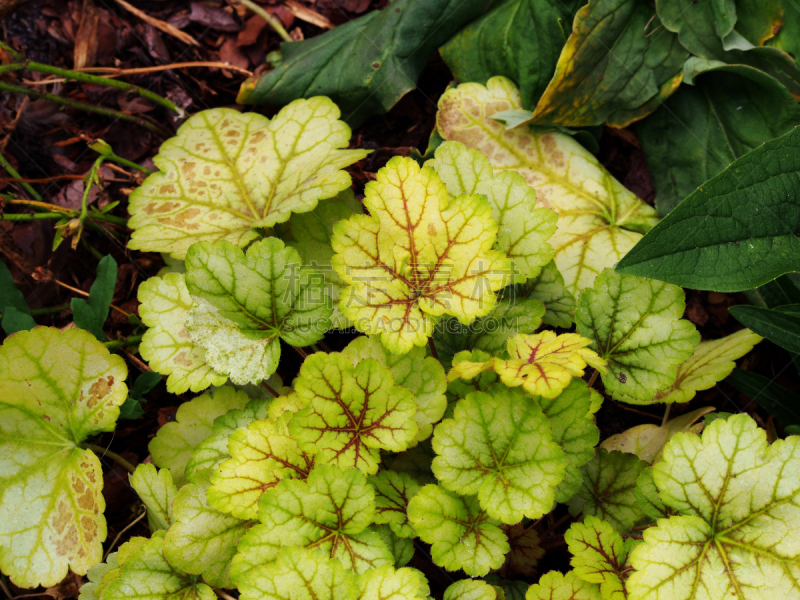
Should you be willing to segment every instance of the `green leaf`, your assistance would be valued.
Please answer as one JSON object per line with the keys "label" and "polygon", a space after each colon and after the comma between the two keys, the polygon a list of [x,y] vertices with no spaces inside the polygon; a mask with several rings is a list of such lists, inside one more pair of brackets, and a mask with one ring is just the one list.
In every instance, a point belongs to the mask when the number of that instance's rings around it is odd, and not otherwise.
{"label": "green leaf", "polygon": [[274,562],[254,568],[239,582],[240,600],[358,600],[353,573],[344,567],[339,560],[332,560],[320,551],[294,547],[286,547],[281,550]]}
{"label": "green leaf", "polygon": [[2,313],[2,327],[7,335],[36,327],[36,322],[30,314],[30,310],[24,297],[13,281],[13,277],[4,262],[0,261],[0,313]]}
{"label": "green leaf", "polygon": [[531,586],[525,596],[526,600],[603,600],[598,586],[581,580],[576,576],[575,572],[571,571],[564,575],[556,571],[551,571],[541,577],[538,583]]}
{"label": "green leaf", "polygon": [[466,24],[491,7],[493,3],[487,0],[411,0],[381,11],[374,11],[303,42],[282,43],[278,63],[273,70],[259,77],[249,79],[242,86],[237,101],[244,104],[267,104],[281,106],[297,98],[318,95],[328,96],[341,108],[345,120],[355,128],[371,115],[385,113],[404,95],[415,88],[418,77],[434,51]]}
{"label": "green leaf", "polygon": [[610,269],[598,276],[593,289],[585,289],[579,297],[576,317],[578,334],[595,340],[593,346],[601,357],[607,361],[607,373],[602,376],[606,391],[616,399],[635,404],[646,404],[656,401],[657,392],[668,388],[676,381],[677,367],[690,358],[700,341],[700,335],[692,323],[681,319],[685,309],[684,291],[678,287],[658,281],[618,274]]}
{"label": "green leaf", "polygon": [[265,491],[274,486],[282,479],[287,477],[306,478],[314,463],[313,455],[301,451],[297,442],[289,434],[286,420],[280,418],[275,422],[269,419],[260,419],[250,423],[248,427],[238,429],[231,433],[228,439],[230,458],[216,468],[211,477],[211,485],[207,493],[209,506],[240,519],[256,519],[258,512],[258,502]]}
{"label": "green leaf", "polygon": [[264,493],[259,504],[259,518],[262,524],[255,526],[242,538],[231,575],[237,580],[256,566],[272,562],[278,558],[282,546],[300,546],[323,551],[331,558],[338,558],[345,567],[359,573],[378,566],[394,563],[394,558],[386,545],[375,531],[369,527],[375,511],[375,492],[358,469],[343,471],[335,465],[318,465],[310,473],[307,480],[285,479]]}
{"label": "green leaf", "polygon": [[553,78],[537,104],[532,119],[536,124],[557,124],[573,127],[599,125],[605,122],[614,127],[623,127],[645,116],[676,90],[682,79],[682,67],[689,54],[678,42],[678,36],[663,30],[659,19],[650,5],[634,0],[591,0],[576,13],[572,32],[559,58]]}
{"label": "green leaf", "polygon": [[[574,317],[576,306],[575,296],[565,287],[564,279],[553,260],[543,267],[539,275],[516,287],[515,291],[516,297],[536,299],[543,303],[545,307],[545,315],[541,318],[543,322],[554,327],[570,328],[574,322]],[[519,331],[524,334],[532,332]]]}
{"label": "green leaf", "polygon": [[149,444],[149,451],[156,466],[169,469],[176,485],[180,487],[185,481],[184,472],[188,461],[194,449],[204,440],[214,433],[214,420],[232,409],[243,409],[250,399],[244,392],[239,392],[231,387],[221,387],[181,405],[175,416],[175,420],[162,426]]}
{"label": "green leaf", "polygon": [[493,356],[487,361],[476,362],[462,359],[448,372],[448,381],[458,378],[471,379],[483,371],[493,369],[499,376],[501,381],[508,387],[521,387],[530,394],[551,398],[558,396],[569,384],[573,377],[581,377],[587,364],[605,373],[605,360],[599,358],[596,352],[585,347],[592,343],[591,339],[572,333],[558,335],[550,330],[531,335],[519,334],[509,339],[507,344],[508,360]]}
{"label": "green leaf", "polygon": [[498,224],[497,240],[494,247],[507,255],[512,262],[513,275],[509,283],[521,282],[538,275],[542,267],[553,258],[553,249],[546,241],[555,233],[557,217],[553,211],[547,208],[534,208],[537,194],[519,173],[503,172],[494,175],[490,161],[477,150],[469,149],[460,142],[445,142],[436,149],[435,159],[425,164],[434,168],[442,180],[451,196],[479,194],[486,196],[492,207],[492,217]]}
{"label": "green leaf", "polygon": [[107,318],[113,298],[117,275],[117,262],[109,255],[101,259],[97,267],[97,276],[91,287],[88,299],[73,298],[71,302],[71,308],[76,327],[90,331],[99,341],[106,341],[107,337],[103,331],[103,327]]}
{"label": "green leaf", "polygon": [[154,537],[123,564],[119,575],[109,583],[100,595],[100,600],[215,600],[216,596],[212,589],[171,565],[164,557],[163,550],[165,543],[161,537]]}
{"label": "green leaf", "polygon": [[765,306],[772,308],[792,304],[800,304],[800,289],[791,275],[783,275],[772,281],[768,282],[757,289],[758,296],[763,302]]}
{"label": "green leaf", "polygon": [[136,419],[140,417],[144,414],[141,404],[146,402],[144,395],[150,392],[162,379],[159,373],[151,371],[144,371],[136,379],[125,402],[120,408],[120,418],[132,419]]}
{"label": "green leaf", "polygon": [[445,591],[443,596],[443,600],[496,600],[498,596],[496,588],[481,580],[464,579],[451,584]]}
{"label": "green leaf", "polygon": [[553,439],[564,451],[566,459],[566,468],[564,480],[555,488],[555,501],[561,503],[566,503],[578,492],[582,484],[580,468],[593,458],[600,434],[599,430],[594,422],[594,413],[592,409],[593,393],[582,380],[575,379],[560,395],[553,399],[539,397],[535,399],[548,419],[553,432]]}
{"label": "green leaf", "polygon": [[147,508],[148,521],[151,533],[168,529],[174,521],[172,504],[178,489],[174,484],[169,469],[163,469],[157,470],[153,464],[140,464],[129,478],[130,484],[145,504]]}
{"label": "green leaf", "polygon": [[783,136],[767,142],[733,162],[728,168],[705,183],[678,206],[617,265],[618,272],[656,278],[689,288],[732,292],[757,287],[783,274],[800,270],[800,210],[793,193],[800,168],[800,128],[796,128]]}
{"label": "green leaf", "polygon": [[772,342],[794,353],[800,352],[800,315],[789,312],[784,312],[779,309],[771,309],[745,305],[737,305],[729,307],[729,312],[734,318],[747,327]]}
{"label": "green leaf", "polygon": [[374,525],[369,528],[376,533],[389,550],[394,559],[393,563],[396,568],[403,567],[409,563],[413,557],[416,551],[413,537],[402,538],[395,535],[389,525]]}
{"label": "green leaf", "polygon": [[507,130],[504,125],[491,118],[495,113],[520,108],[520,95],[512,83],[505,78],[496,77],[489,80],[486,87],[475,83],[464,84],[449,90],[440,98],[436,124],[442,136],[449,140],[459,141],[489,157],[493,169],[497,171],[516,170],[535,190],[539,206],[553,209],[559,216],[557,232],[548,240],[554,249],[554,260],[564,279],[568,290],[572,293],[591,285],[598,273],[616,263],[657,221],[655,211],[627,190],[606,171],[594,157],[569,136],[556,132],[531,132],[521,128]]}
{"label": "green leaf", "polygon": [[670,513],[659,496],[657,487],[654,480],[652,467],[646,467],[637,478],[634,494],[637,506],[641,509],[643,513],[652,519],[658,519],[668,517]]}
{"label": "green leaf", "polygon": [[539,536],[532,523],[526,527],[522,521],[512,526],[503,527],[509,542],[510,550],[505,558],[505,562],[500,572],[504,575],[513,574],[520,574],[530,577],[534,576],[539,559],[544,556],[545,552],[541,547]]}
{"label": "green leaf", "polygon": [[337,353],[317,353],[305,359],[295,384],[295,390],[299,398],[306,406],[294,415],[289,423],[289,431],[304,451],[317,453],[317,461],[324,464],[335,464],[343,468],[355,467],[370,475],[377,472],[381,449],[398,452],[406,449],[416,437],[419,428],[413,418],[416,411],[414,396],[408,389],[395,385],[391,372],[374,359],[361,360],[355,368],[345,355]]}
{"label": "green leaf", "polygon": [[302,257],[304,265],[323,275],[325,290],[328,296],[334,300],[331,321],[331,329],[345,329],[352,327],[352,323],[339,311],[338,299],[346,285],[331,266],[331,259],[334,253],[331,243],[333,227],[338,221],[363,212],[360,202],[355,199],[352,189],[348,188],[335,197],[320,203],[312,212],[293,215],[289,223],[289,232],[280,236],[288,246],[294,247]]}
{"label": "green leaf", "polygon": [[423,541],[432,545],[431,554],[434,563],[451,571],[461,569],[470,576],[483,576],[493,569],[499,568],[504,563],[504,556],[510,549],[506,536],[499,527],[499,522],[491,518],[480,506],[476,496],[462,497],[448,492],[436,485],[425,485],[411,500],[408,507],[408,516],[414,530]]}
{"label": "green leaf", "polygon": [[441,47],[440,51],[443,59],[458,81],[484,84],[493,76],[502,75],[518,83],[521,91],[522,105],[525,109],[533,109],[554,73],[560,52],[566,41],[569,28],[580,2],[574,1],[564,3],[550,0],[512,0],[501,3],[490,11],[464,28]]}
{"label": "green leaf", "polygon": [[593,516],[599,517],[609,522],[614,528],[623,533],[628,532],[643,515],[636,503],[634,493],[637,477],[648,465],[634,455],[615,451],[609,452],[601,448],[592,460],[582,468],[583,486],[568,506],[572,515],[582,514],[586,517]]}
{"label": "green leaf", "polygon": [[380,336],[383,343],[394,354],[406,354],[414,346],[425,346],[438,317],[447,314],[457,317],[464,325],[489,313],[495,304],[495,291],[509,283],[510,270],[508,259],[503,252],[493,249],[498,231],[490,203],[482,195],[463,195],[452,199],[437,173],[429,167],[421,168],[412,158],[393,157],[377,174],[377,179],[366,185],[364,203],[371,215],[357,215],[335,225],[332,246],[337,253],[332,260],[333,268],[348,285],[341,297],[340,310],[364,333]]}
{"label": "green leaf", "polygon": [[302,259],[295,249],[287,248],[276,237],[253,243],[245,252],[227,241],[192,245],[186,256],[186,284],[194,302],[185,325],[193,341],[204,349],[206,361],[217,372],[227,374],[235,384],[257,383],[275,373],[280,356],[280,340],[297,347],[308,346],[319,341],[330,327],[331,303],[314,271],[301,267]]}
{"label": "green leaf", "polygon": [[119,575],[119,565],[117,561],[118,552],[114,552],[108,556],[106,562],[100,563],[89,569],[87,573],[87,577],[88,581],[81,586],[80,591],[79,600],[99,600],[99,594],[105,586],[104,581],[107,575],[110,580]]}
{"label": "green leaf", "polygon": [[797,596],[800,589],[797,576],[800,553],[793,533],[800,525],[800,472],[796,467],[800,454],[800,437],[791,437],[768,446],[766,433],[748,416],[743,414],[710,423],[701,437],[687,433],[675,436],[665,449],[662,461],[654,467],[654,479],[664,503],[681,515],[658,521],[658,526],[644,530],[644,542],[632,551],[630,561],[635,570],[627,582],[630,600],[691,600],[700,590],[711,600],[735,597],[746,598],[787,598]]}
{"label": "green leaf", "polygon": [[707,180],[721,172],[735,160],[772,138],[785,134],[800,121],[800,107],[786,88],[772,77],[754,68],[738,65],[712,68],[695,75],[693,85],[684,85],[640,126],[638,133],[656,192],[656,207],[661,215],[666,215]]}
{"label": "green leaf", "polygon": [[395,569],[387,564],[367,571],[356,578],[356,583],[358,590],[358,600],[425,600],[430,592],[428,583],[423,574],[415,569],[409,568]]}
{"label": "green leaf", "polygon": [[188,484],[180,489],[173,502],[174,522],[165,535],[163,554],[171,565],[193,575],[202,575],[204,581],[213,587],[226,588],[231,587],[231,562],[237,550],[237,546],[251,524],[210,508],[207,503],[205,485]]}
{"label": "green leaf", "polygon": [[785,426],[789,425],[800,424],[800,394],[792,392],[768,378],[758,374],[736,368],[726,380],[748,397],[755,401],[771,414],[775,416]]}
{"label": "green leaf", "polygon": [[414,537],[415,533],[408,521],[407,512],[408,503],[418,491],[420,486],[408,473],[400,473],[392,471],[381,471],[377,475],[368,477],[369,482],[375,489],[375,512],[374,523],[379,524],[388,524],[395,535],[404,538]]}
{"label": "green leaf", "polygon": [[[230,458],[228,447],[228,438],[236,429],[245,428],[256,419],[266,418],[271,402],[264,400],[253,400],[242,409],[233,409],[216,418],[213,423],[213,433],[193,449],[184,470],[185,479],[191,483],[199,483],[203,481],[210,481],[211,474],[221,463]],[[272,379],[277,379],[274,375]],[[276,385],[273,380],[272,385]]]}
{"label": "green leaf", "polygon": [[77,329],[62,331],[52,328],[38,327],[29,332],[20,332],[8,337],[0,349],[0,516],[0,569],[19,587],[53,586],[63,579],[70,568],[81,575],[103,559],[102,543],[106,538],[105,501],[102,494],[103,476],[100,461],[92,452],[79,446],[90,436],[114,430],[120,407],[127,395],[125,362],[112,354],[88,332]]}
{"label": "green leaf", "polygon": [[350,359],[354,367],[365,359],[374,358],[384,367],[388,368],[394,380],[395,385],[405,387],[413,393],[417,407],[414,418],[418,426],[418,431],[415,441],[421,441],[430,437],[433,425],[441,420],[447,405],[445,393],[447,386],[445,372],[439,361],[432,357],[426,355],[426,349],[418,347],[403,355],[394,355],[383,346],[378,339],[361,336],[355,339],[342,351],[343,355]]}
{"label": "green leaf", "polygon": [[509,390],[491,395],[480,392],[473,392],[457,402],[453,419],[446,419],[435,428],[433,446],[437,456],[433,461],[433,471],[443,488],[465,495],[477,495],[481,507],[492,518],[508,524],[515,524],[525,517],[536,519],[550,511],[554,503],[554,489],[563,480],[565,467],[564,453],[554,441],[547,417],[543,414],[540,407],[522,394]]}
{"label": "green leaf", "polygon": [[618,451],[636,455],[639,459],[651,464],[657,462],[666,443],[677,433],[688,431],[694,431],[698,433],[702,430],[703,424],[694,424],[705,415],[714,411],[714,407],[704,407],[672,419],[659,426],[654,424],[642,424],[629,429],[621,433],[612,435],[604,440],[600,447],[608,451]]}
{"label": "green leaf", "polygon": [[658,401],[666,403],[679,402],[687,402],[693,398],[697,391],[711,388],[730,374],[735,366],[735,361],[749,352],[763,338],[747,329],[743,329],[728,336],[715,340],[701,342],[689,359],[678,367],[676,380],[669,388],[659,391],[656,397]]}
{"label": "green leaf", "polygon": [[131,218],[128,223],[134,231],[128,245],[132,249],[170,253],[181,260],[194,242],[226,240],[241,247],[260,236],[256,229],[287,221],[293,212],[309,212],[315,208],[318,201],[333,196],[351,185],[350,176],[342,169],[368,155],[365,150],[343,150],[350,141],[350,128],[339,119],[340,111],[329,98],[318,97],[289,103],[271,120],[256,113],[242,113],[228,108],[217,108],[200,112],[182,124],[176,136],[164,143],[154,161],[159,171],[151,175],[130,195]]}
{"label": "green leaf", "polygon": [[624,541],[620,535],[610,524],[595,517],[587,517],[583,523],[573,523],[565,534],[565,539],[572,555],[571,562],[575,575],[585,582],[599,585],[603,600],[626,600],[625,583],[628,557],[630,550],[636,545],[636,539],[630,538]]}
{"label": "green leaf", "polygon": [[435,456],[432,446],[432,441],[430,438],[409,449],[394,455],[393,460],[389,457],[390,469],[394,472],[408,474],[418,483],[422,485],[435,482],[435,478],[432,472],[432,461]]}
{"label": "green leaf", "polygon": [[139,314],[143,323],[150,328],[144,333],[139,349],[141,355],[153,370],[167,376],[167,388],[169,392],[179,394],[188,391],[199,392],[213,385],[222,385],[228,380],[227,376],[217,372],[206,362],[205,353],[202,347],[194,343],[185,327],[193,302],[185,283],[184,274],[169,273],[161,277],[153,277],[141,283],[138,290]]}

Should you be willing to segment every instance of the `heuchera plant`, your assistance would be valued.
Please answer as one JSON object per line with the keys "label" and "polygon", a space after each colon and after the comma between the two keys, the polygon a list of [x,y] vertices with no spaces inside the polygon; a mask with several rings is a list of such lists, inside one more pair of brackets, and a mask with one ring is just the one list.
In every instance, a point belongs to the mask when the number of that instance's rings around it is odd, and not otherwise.
{"label": "heuchera plant", "polygon": [[[129,481],[147,508],[151,538],[132,538],[102,562],[105,529],[101,468],[88,440],[113,428],[126,392],[124,365],[87,331],[40,328],[10,336],[0,349],[0,566],[18,586],[54,585],[70,570],[88,577],[81,600],[215,598],[215,590],[236,589],[244,600],[424,600],[431,590],[423,573],[407,566],[415,551],[415,537],[428,544],[434,565],[487,580],[459,580],[444,591],[445,600],[507,597],[624,600],[797,598],[800,553],[792,535],[800,526],[800,444],[796,437],[771,443],[748,415],[718,416],[705,429],[697,422],[711,407],[656,425],[635,428],[601,443],[594,417],[605,398],[592,387],[599,374],[607,397],[630,404],[683,403],[724,378],[761,337],[747,330],[703,344],[685,312],[681,287],[609,270],[656,221],[655,212],[620,185],[591,155],[565,134],[508,129],[491,115],[520,108],[519,92],[504,78],[452,88],[441,99],[437,125],[445,141],[423,167],[410,158],[393,157],[364,189],[363,210],[352,194],[344,168],[367,154],[347,149],[349,130],[327,98],[294,101],[272,119],[217,108],[194,115],[159,152],[156,172],[131,196],[132,247],[171,254],[178,262],[140,287],[141,318],[148,328],[139,351],[174,393],[209,391],[186,402],[149,444],[153,464],[139,464]],[[544,552],[533,524],[563,503],[576,519],[566,534],[573,570],[545,573],[533,587],[512,580],[516,574],[531,576]],[[312,348],[289,387],[275,376],[282,344]],[[323,352],[314,346],[332,327],[363,332],[339,352]]]}

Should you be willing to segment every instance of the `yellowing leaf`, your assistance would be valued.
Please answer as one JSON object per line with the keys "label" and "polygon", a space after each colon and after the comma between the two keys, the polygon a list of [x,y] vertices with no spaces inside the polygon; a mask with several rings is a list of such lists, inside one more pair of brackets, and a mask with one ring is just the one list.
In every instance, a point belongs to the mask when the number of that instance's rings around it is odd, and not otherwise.
{"label": "yellowing leaf", "polygon": [[495,113],[522,108],[519,93],[510,80],[495,76],[484,86],[473,83],[463,84],[446,92],[440,99],[437,120],[438,130],[445,139],[459,141],[488,157],[495,171],[517,171],[535,190],[539,206],[553,209],[558,214],[558,229],[549,241],[554,250],[555,262],[563,276],[568,290],[573,293],[592,284],[595,278],[603,269],[615,265],[657,221],[656,211],[627,190],[600,165],[596,158],[570,137],[556,132],[532,133],[523,128],[506,130],[503,124],[491,118]]}
{"label": "yellowing leaf", "polygon": [[759,600],[800,597],[800,552],[796,533],[800,525],[800,438],[793,436],[768,445],[766,433],[746,414],[713,421],[700,437],[689,433],[677,434],[665,447],[662,461],[653,467],[655,483],[665,504],[681,515],[659,520],[657,526],[644,530],[644,542],[632,551],[630,561],[635,570],[627,582],[630,600],[690,600],[701,597],[710,600],[728,599]]}
{"label": "yellowing leaf", "polygon": [[716,340],[700,342],[691,357],[678,367],[675,383],[668,388],[659,392],[656,396],[657,401],[666,403],[677,402],[687,402],[693,398],[697,391],[708,389],[729,375],[735,367],[734,361],[748,353],[762,338],[748,329],[744,329],[723,338]]}
{"label": "yellowing leaf", "polygon": [[387,564],[368,571],[358,576],[356,582],[359,591],[358,600],[425,600],[430,592],[428,583],[423,574],[415,569],[409,568],[395,569]]}
{"label": "yellowing leaf", "polygon": [[140,464],[129,478],[131,487],[135,490],[147,508],[148,522],[152,533],[161,530],[166,530],[174,521],[172,505],[177,489],[173,482],[172,477],[168,469],[157,470],[153,464]]}
{"label": "yellowing leaf", "polygon": [[603,600],[598,586],[581,580],[571,571],[564,575],[556,571],[551,571],[541,577],[538,583],[531,586],[525,596],[525,600]]}
{"label": "yellowing leaf", "polygon": [[629,568],[628,555],[637,542],[633,537],[623,541],[622,537],[610,524],[595,517],[587,517],[584,523],[573,523],[565,534],[565,538],[572,556],[571,563],[576,576],[586,582],[599,585],[604,600],[626,600],[625,582]]}
{"label": "yellowing leaf", "polygon": [[714,407],[704,407],[675,418],[659,426],[654,424],[642,424],[629,429],[619,434],[615,434],[604,440],[600,447],[610,452],[617,451],[635,454],[639,459],[651,464],[657,461],[665,444],[677,433],[697,429],[696,433],[702,431],[703,424],[695,425],[696,421],[705,415],[714,411]]}
{"label": "yellowing leaf", "polygon": [[414,396],[408,389],[395,385],[390,371],[374,359],[363,360],[355,367],[344,355],[336,353],[315,353],[304,361],[295,384],[295,390],[298,397],[306,406],[291,418],[288,429],[304,451],[317,453],[317,462],[324,464],[334,464],[344,468],[355,467],[370,475],[378,471],[379,449],[397,452],[406,449],[416,437],[418,429],[413,417],[416,411]]}
{"label": "yellowing leaf", "polygon": [[79,329],[64,330],[38,327],[30,331],[22,331],[7,337],[0,350],[0,569],[17,585],[23,587],[52,586],[63,579],[70,568],[76,573],[83,574],[102,560],[102,543],[106,536],[105,503],[102,493],[103,477],[100,461],[91,451],[80,447],[87,437],[106,431],[113,431],[119,410],[127,395],[125,362],[112,354],[90,333]]}
{"label": "yellowing leaf", "polygon": [[157,466],[169,469],[176,485],[181,486],[185,481],[185,467],[194,449],[203,441],[214,433],[214,420],[232,409],[243,409],[250,399],[245,393],[226,386],[195,398],[179,407],[174,420],[162,426],[148,445],[153,461]]}
{"label": "yellowing leaf", "polygon": [[465,579],[456,582],[452,584],[445,590],[443,600],[496,600],[498,596],[496,589],[492,586],[484,581],[480,580]]}
{"label": "yellowing leaf", "polygon": [[413,393],[417,407],[414,417],[419,429],[415,441],[421,441],[428,438],[432,432],[433,424],[441,420],[447,405],[445,393],[447,385],[444,369],[438,360],[426,355],[426,349],[415,347],[409,353],[397,356],[387,350],[378,339],[361,336],[352,341],[342,352],[356,366],[364,359],[373,358],[379,361],[381,365],[389,369],[396,385],[407,388]]}
{"label": "yellowing leaf", "polygon": [[193,302],[185,283],[184,275],[176,273],[168,273],[161,277],[153,277],[141,283],[138,292],[140,318],[149,328],[145,333],[139,348],[141,355],[154,371],[167,376],[167,390],[178,395],[188,390],[199,392],[213,385],[223,385],[227,380],[227,376],[217,372],[207,363],[203,348],[193,342],[185,326]]}
{"label": "yellowing leaf", "polygon": [[481,194],[487,197],[492,207],[492,218],[499,224],[495,248],[506,253],[512,262],[513,277],[510,283],[521,282],[538,275],[542,267],[552,259],[553,253],[552,247],[546,241],[555,233],[557,217],[554,212],[546,208],[535,209],[536,193],[519,174],[512,172],[502,172],[494,175],[489,160],[481,153],[458,142],[445,142],[436,149],[435,159],[425,163],[437,171],[451,196],[466,194]]}
{"label": "yellowing leaf", "polygon": [[457,378],[471,379],[484,370],[494,369],[504,384],[510,387],[522,387],[528,393],[548,398],[555,398],[568,386],[573,377],[581,377],[587,364],[592,366],[603,372],[605,363],[593,350],[586,348],[593,341],[573,333],[557,335],[552,330],[533,335],[519,334],[509,339],[507,345],[509,359],[493,358],[483,364],[462,359],[448,374],[448,379],[452,381]]}
{"label": "yellowing leaf", "polygon": [[220,465],[211,476],[211,486],[207,491],[208,506],[241,519],[256,519],[258,502],[265,490],[272,487],[285,477],[306,478],[313,465],[313,455],[302,452],[297,443],[289,434],[287,424],[282,418],[275,422],[269,419],[262,419],[251,422],[248,427],[236,430],[228,437],[228,445],[231,458]]}
{"label": "yellowing leaf", "polygon": [[134,231],[128,247],[139,250],[166,252],[181,260],[194,242],[226,240],[242,247],[259,236],[256,227],[269,227],[288,220],[292,212],[312,211],[319,200],[333,196],[350,185],[350,176],[341,169],[364,157],[369,152],[362,150],[341,150],[349,144],[350,128],[338,119],[340,110],[327,98],[317,97],[307,100],[297,100],[286,106],[271,120],[256,113],[245,113],[223,108],[207,110],[194,115],[181,126],[176,136],[164,143],[154,161],[160,171],[149,176],[130,198],[130,226]]}
{"label": "yellowing leaf", "polygon": [[494,291],[509,283],[510,265],[504,253],[493,249],[497,234],[497,224],[492,218],[492,208],[484,196],[466,195],[451,199],[446,188],[434,170],[428,167],[422,168],[411,158],[394,157],[377,173],[377,179],[366,186],[364,203],[371,215],[357,215],[335,225],[332,245],[337,254],[332,259],[333,268],[348,285],[341,296],[340,309],[354,324],[357,329],[369,335],[380,335],[383,344],[395,354],[407,353],[414,346],[425,346],[437,318],[447,314],[457,317],[464,324],[489,313],[495,304]]}

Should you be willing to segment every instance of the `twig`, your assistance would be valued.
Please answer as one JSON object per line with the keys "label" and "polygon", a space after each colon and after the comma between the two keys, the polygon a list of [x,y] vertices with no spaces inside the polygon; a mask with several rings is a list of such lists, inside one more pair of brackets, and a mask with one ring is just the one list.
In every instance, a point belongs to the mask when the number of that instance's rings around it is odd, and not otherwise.
{"label": "twig", "polygon": [[177,39],[187,44],[199,47],[200,45],[192,36],[163,21],[150,16],[124,0],[115,0],[119,5],[148,24]]}
{"label": "twig", "polygon": [[[90,294],[79,289],[62,282],[57,279],[51,280],[58,285],[73,292],[88,298]],[[131,314],[113,304],[110,304],[110,307],[126,317],[126,318],[130,318]]]}
{"label": "twig", "polygon": [[252,71],[231,64],[226,62],[214,61],[191,61],[189,62],[171,63],[169,64],[127,69],[121,69],[106,67],[88,67],[78,70],[83,72],[103,74],[101,76],[110,78],[122,76],[146,74],[167,70],[181,69],[186,68],[217,68],[235,71],[247,75],[252,75]]}
{"label": "twig", "polygon": [[101,453],[100,459],[107,456],[120,466],[126,469],[129,473],[133,474],[136,468],[129,462],[118,454],[103,447],[92,443],[84,443],[85,448]]}
{"label": "twig", "polygon": [[294,41],[278,19],[272,15],[263,8],[250,0],[234,0],[237,2],[246,7],[259,16],[261,16],[282,39],[287,42],[294,42]]}
{"label": "twig", "polygon": [[6,596],[8,600],[14,600],[13,596],[11,595],[10,591],[5,584],[4,580],[3,582],[3,577],[4,576],[0,575],[0,587]]}
{"label": "twig", "polygon": [[145,119],[108,108],[100,107],[79,101],[73,100],[55,95],[10,84],[0,81],[0,89],[12,93],[18,93],[54,102],[80,110],[126,121],[134,123],[151,131],[162,137],[167,138],[171,137],[170,133],[161,127]]}
{"label": "twig", "polygon": [[119,532],[110,545],[106,551],[103,557],[103,562],[105,562],[113,549],[121,537],[126,532],[139,522],[148,513],[145,506],[145,510],[128,525],[124,529]]}
{"label": "twig", "polygon": [[648,417],[652,419],[660,419],[659,415],[655,415],[639,410],[633,408],[612,400],[616,406],[622,409],[644,416]]}
{"label": "twig", "polygon": [[[66,216],[77,217],[80,211],[69,209],[52,204],[39,201],[3,198],[0,202],[2,204],[33,206],[43,208],[47,210],[51,213],[57,213],[55,218],[61,218]],[[102,221],[121,226],[127,226],[127,219],[97,212],[91,212],[86,215],[86,219],[92,219]],[[36,213],[40,216],[48,213]],[[12,219],[7,220],[27,220],[25,219]],[[23,215],[27,217],[32,215]]]}

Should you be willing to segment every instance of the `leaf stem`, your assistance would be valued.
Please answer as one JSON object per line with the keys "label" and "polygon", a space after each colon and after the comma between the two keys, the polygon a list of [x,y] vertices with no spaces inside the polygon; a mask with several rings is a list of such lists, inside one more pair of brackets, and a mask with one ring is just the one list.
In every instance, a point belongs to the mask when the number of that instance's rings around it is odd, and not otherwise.
{"label": "leaf stem", "polygon": [[92,443],[85,443],[83,444],[86,448],[102,454],[100,454],[99,458],[107,456],[120,466],[126,469],[129,473],[133,474],[136,468],[129,462],[118,454],[103,447]]}
{"label": "leaf stem", "polygon": [[[15,179],[22,179],[20,175],[7,160],[4,155],[0,151],[0,163],[11,177]],[[42,197],[35,190],[30,184],[25,181],[19,181],[20,185],[35,199],[41,201]]]}
{"label": "leaf stem", "polygon": [[[63,304],[58,306],[35,309],[30,310],[32,316],[41,316],[61,312],[65,310],[70,310],[70,304]],[[0,320],[3,316],[3,313],[0,313]]]}
{"label": "leaf stem", "polygon": [[664,427],[668,421],[671,409],[672,403],[667,403],[666,407],[662,421],[662,425],[660,426]]}
{"label": "leaf stem", "polygon": [[220,589],[216,588],[212,588],[217,595],[224,600],[237,600],[224,591]]}
{"label": "leaf stem", "polygon": [[292,346],[295,351],[304,359],[307,358],[308,354],[301,348],[300,347]]}
{"label": "leaf stem", "polygon": [[112,350],[123,347],[137,345],[141,342],[143,335],[137,335],[135,336],[130,336],[127,338],[105,342],[104,343],[107,349]]}
{"label": "leaf stem", "polygon": [[54,102],[80,110],[126,121],[131,122],[143,127],[164,138],[168,138],[172,135],[161,127],[145,119],[117,111],[112,109],[101,107],[51,94],[37,91],[23,87],[10,84],[0,81],[0,90],[14,93],[18,93]]}
{"label": "leaf stem", "polygon": [[280,397],[280,396],[274,388],[265,381],[261,381],[261,386],[265,388],[270,394],[272,394],[274,398],[276,398]]}
{"label": "leaf stem", "polygon": [[272,15],[263,8],[250,0],[235,0],[249,9],[254,13],[262,17],[279,36],[286,42],[294,42],[294,41],[278,19]]}
{"label": "leaf stem", "polygon": [[599,371],[595,368],[589,380],[588,384],[588,388],[593,388],[593,386],[596,381],[599,374]]}
{"label": "leaf stem", "polygon": [[432,337],[428,338],[428,345],[432,356],[438,361],[439,359],[435,344]]}

